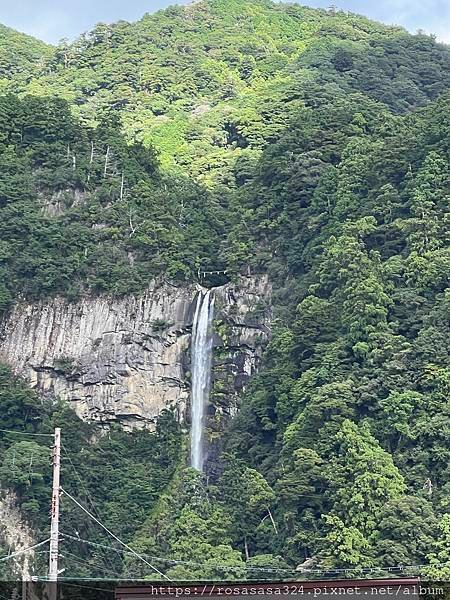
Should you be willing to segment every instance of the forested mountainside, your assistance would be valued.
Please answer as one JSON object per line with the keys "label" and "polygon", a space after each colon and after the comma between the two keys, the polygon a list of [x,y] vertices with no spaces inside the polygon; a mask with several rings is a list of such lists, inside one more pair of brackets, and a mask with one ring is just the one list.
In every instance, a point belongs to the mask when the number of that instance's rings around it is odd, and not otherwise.
{"label": "forested mountainside", "polygon": [[[0,205],[1,311],[23,297],[32,301],[64,294],[74,301],[85,294],[129,294],[144,290],[150,278],[161,276],[179,286],[195,281],[198,270],[227,272],[205,283],[218,286],[243,274],[268,275],[273,285],[273,334],[261,369],[243,395],[239,414],[229,423],[214,477],[208,479],[187,466],[186,431],[168,410],[159,421],[156,432],[123,433],[118,426],[100,438],[94,425],[81,422],[64,403],[40,398],[4,367],[0,380],[0,429],[47,433],[57,423],[64,427],[68,460],[63,464],[66,489],[97,510],[103,522],[173,579],[289,578],[303,561],[321,572],[357,574],[419,571],[446,578],[450,576],[450,499],[449,308],[450,50],[426,35],[414,35],[350,14],[254,0],[210,0],[146,16],[136,24],[101,25],[74,43],[43,50],[39,70],[30,64],[28,78],[9,70],[7,92],[0,100]],[[15,492],[25,517],[44,536],[50,476],[46,438],[19,439],[7,433],[1,437],[0,485]],[[117,553],[108,565],[102,548],[78,544],[77,538],[92,540],[92,527],[68,504],[65,508],[66,533],[74,538],[71,573],[86,575],[150,575],[141,561]],[[95,529],[95,539],[109,546],[111,540]]]}
{"label": "forested mountainside", "polygon": [[4,94],[11,82],[11,77],[20,84],[25,85],[31,76],[38,73],[45,63],[45,61],[53,53],[53,49],[48,45],[34,38],[11,29],[0,24],[0,91]]}
{"label": "forested mountainside", "polygon": [[92,125],[110,111],[120,112],[127,139],[157,145],[164,166],[176,167],[208,185],[232,185],[236,158],[251,162],[258,157],[262,148],[277,139],[290,119],[305,103],[305,94],[313,102],[317,85],[331,96],[359,92],[386,105],[395,113],[402,113],[435,98],[450,84],[448,49],[424,35],[412,36],[402,29],[379,24],[354,14],[312,9],[294,4],[275,4],[267,0],[208,0],[147,15],[137,23],[100,24],[91,32],[83,35],[73,44],[61,43],[43,63],[37,76],[10,80],[9,91],[40,96],[57,96],[68,100],[82,121]]}

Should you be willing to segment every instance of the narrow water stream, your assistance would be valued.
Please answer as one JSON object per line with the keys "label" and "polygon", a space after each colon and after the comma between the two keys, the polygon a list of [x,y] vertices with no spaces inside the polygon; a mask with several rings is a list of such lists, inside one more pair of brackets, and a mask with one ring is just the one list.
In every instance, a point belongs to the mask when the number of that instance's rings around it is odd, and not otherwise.
{"label": "narrow water stream", "polygon": [[205,410],[208,402],[211,382],[213,336],[212,323],[214,311],[214,295],[210,289],[206,292],[199,292],[193,324],[191,347],[191,375],[192,379],[191,402],[191,466],[199,471],[203,471],[204,459],[204,446],[203,441],[205,414]]}

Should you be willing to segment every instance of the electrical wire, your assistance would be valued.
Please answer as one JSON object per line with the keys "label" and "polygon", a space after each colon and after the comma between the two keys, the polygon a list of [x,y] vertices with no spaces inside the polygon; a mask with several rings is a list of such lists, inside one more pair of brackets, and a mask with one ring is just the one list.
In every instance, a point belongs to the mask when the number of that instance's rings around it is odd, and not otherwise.
{"label": "electrical wire", "polygon": [[50,538],[47,539],[39,543],[32,546],[19,551],[13,553],[7,556],[0,559],[0,562],[3,562],[15,557],[23,554],[36,548],[40,547],[49,542],[50,542]]}
{"label": "electrical wire", "polygon": [[[101,548],[114,551],[119,554],[126,554],[129,552],[120,549],[89,541],[82,538],[59,532],[61,536],[81,543],[85,543],[92,546]],[[153,557],[143,554],[144,558],[151,558]]]}
{"label": "electrical wire", "polygon": [[[61,491],[111,536],[123,546],[127,551],[122,550],[66,534],[60,534],[69,539],[121,554],[129,554],[134,555],[154,570],[157,574],[170,581],[170,579],[145,559],[155,560],[166,563],[198,566],[231,570],[240,570],[241,568],[223,564],[215,565],[198,563],[193,561],[184,561],[140,554],[135,551],[112,532],[72,496],[61,487]],[[304,568],[300,570],[271,567],[245,567],[247,571],[255,571],[271,573],[308,574],[318,574],[345,573],[357,571],[361,573],[390,572],[412,570],[421,570],[432,566],[426,563],[421,565],[405,565],[378,567],[331,569],[314,569]],[[1,563],[42,546],[50,541],[49,537],[44,541],[22,550],[18,551],[0,559]],[[95,512],[100,516],[84,485],[82,480],[72,461],[68,452],[63,445],[64,451],[78,479],[86,492],[86,496]],[[0,429],[2,433],[17,435],[44,437],[54,437],[53,434],[37,433]],[[450,561],[433,565],[433,567],[440,568],[448,566]],[[102,569],[117,575],[117,573],[109,569]],[[78,557],[72,555],[77,561],[83,561]],[[66,551],[67,555],[71,553]]]}
{"label": "electrical wire", "polygon": [[59,556],[64,559],[68,559],[78,563],[83,566],[95,567],[106,573],[111,573],[111,574],[120,578],[121,574],[115,571],[103,568],[104,567],[100,565],[87,560],[82,559],[76,555],[64,549],[63,551]]}
{"label": "electrical wire", "polygon": [[[223,568],[229,570],[239,570],[243,567],[235,567],[228,565],[219,565],[198,563],[193,561],[185,561],[154,556],[145,554],[140,555],[150,560],[155,560],[166,563],[177,564],[183,564],[204,567]],[[65,534],[61,533],[62,536],[76,541],[94,546],[103,548],[124,554],[132,554],[126,551],[107,546]],[[262,567],[249,567],[251,566],[245,568],[252,571],[273,572],[285,572],[292,573],[296,572],[295,569],[282,569],[274,567],[273,568],[269,567],[266,568]]]}
{"label": "electrical wire", "polygon": [[[266,572],[272,572],[301,575],[304,574],[316,574],[339,573],[353,572],[357,571],[367,573],[387,571],[387,572],[402,571],[412,569],[422,570],[431,566],[441,568],[450,564],[450,560],[446,562],[433,565],[426,564],[416,565],[406,565],[357,568],[359,567],[348,568],[312,569],[304,568],[300,571],[296,569],[291,569],[260,567],[246,567],[246,570]],[[151,560],[157,560],[163,562],[213,568],[221,568],[229,570],[239,570],[242,568],[221,564],[204,564],[191,561],[187,561],[164,558],[143,554],[142,556]],[[62,533],[61,535],[76,541],[94,546],[99,546],[117,552],[128,554],[126,551],[110,547]]]}
{"label": "electrical wire", "polygon": [[[111,578],[102,578],[80,577],[59,577],[57,580],[62,582],[69,581],[95,581],[106,582],[104,581],[113,582],[131,582],[136,583],[141,582],[149,584],[152,581],[147,578],[142,578],[136,577],[128,579],[124,577],[121,577],[117,579]],[[273,578],[263,578],[260,577],[256,578],[246,578],[245,582],[274,582]],[[217,578],[209,579],[202,578],[201,583],[218,583]],[[199,579],[197,578],[183,578],[182,582],[191,582],[198,583]],[[39,578],[39,581],[47,581],[47,578]],[[158,584],[163,583],[159,580],[157,580]],[[175,584],[177,582],[170,582]]]}
{"label": "electrical wire", "polygon": [[10,430],[0,429],[0,432],[9,433],[7,434],[26,435],[42,437],[52,437],[53,439],[54,435],[53,434],[35,433],[29,432],[25,432]]}
{"label": "electrical wire", "polygon": [[81,509],[89,516],[110,535],[123,546],[153,570],[160,575],[166,580],[171,581],[169,577],[168,577],[146,560],[106,527],[103,523],[93,515],[84,507],[72,496],[62,488],[60,488],[63,493],[68,497]]}
{"label": "electrical wire", "polygon": [[[81,486],[84,491],[86,497],[89,502],[93,512],[96,517],[100,520],[102,519],[101,515],[97,509],[95,504],[87,489],[87,488],[73,462],[68,451],[62,443],[61,445],[62,449],[68,460]],[[111,560],[105,552],[101,557],[105,564],[109,564],[110,569],[114,569],[114,566]],[[88,523],[88,530],[89,528],[89,521]]]}

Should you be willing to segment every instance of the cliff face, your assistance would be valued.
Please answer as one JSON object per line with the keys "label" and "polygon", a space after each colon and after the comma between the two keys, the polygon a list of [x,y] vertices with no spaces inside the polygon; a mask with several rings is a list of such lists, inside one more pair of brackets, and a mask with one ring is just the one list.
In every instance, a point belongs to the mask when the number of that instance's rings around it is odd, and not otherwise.
{"label": "cliff face", "polygon": [[[10,365],[15,372],[28,378],[32,386],[41,392],[58,396],[69,401],[80,418],[108,423],[117,420],[127,427],[151,427],[162,410],[167,407],[177,408],[180,422],[189,421],[190,359],[190,335],[198,286],[180,287],[152,283],[146,293],[140,296],[117,299],[106,297],[86,298],[74,304],[60,297],[47,303],[16,305],[0,325],[0,360]],[[216,289],[215,341],[216,357],[213,379],[221,383],[222,407],[216,402],[219,411],[232,412],[237,396],[256,367],[263,347],[269,336],[270,314],[267,307],[270,290],[267,279],[248,279],[241,280],[238,285],[228,284]]]}
{"label": "cliff face", "polygon": [[[0,490],[0,542],[12,552],[19,552],[24,549],[29,548],[37,542],[33,538],[33,533],[24,521],[20,512],[17,506],[17,499],[13,493],[9,491]],[[20,574],[25,580],[29,580],[31,575],[31,565],[33,562],[34,552],[31,552],[20,555],[16,558],[11,560],[8,565],[12,574]]]}

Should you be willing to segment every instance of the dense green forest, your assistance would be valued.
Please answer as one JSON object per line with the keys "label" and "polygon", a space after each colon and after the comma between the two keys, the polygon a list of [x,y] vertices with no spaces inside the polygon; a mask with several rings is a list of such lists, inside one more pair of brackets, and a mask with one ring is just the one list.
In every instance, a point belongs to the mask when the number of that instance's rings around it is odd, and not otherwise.
{"label": "dense green forest", "polygon": [[46,61],[53,53],[53,49],[44,43],[34,38],[18,32],[0,24],[0,90],[3,94],[10,85],[12,78],[24,86],[31,76],[39,73]]}
{"label": "dense green forest", "polygon": [[[0,371],[0,429],[48,433],[57,422],[67,431],[64,471],[72,493],[97,510],[103,522],[171,579],[285,578],[304,574],[294,569],[306,560],[316,569],[333,575],[340,569],[351,575],[421,572],[450,579],[450,374],[449,351],[450,49],[431,38],[332,9],[325,11],[261,0],[206,0],[187,7],[173,7],[132,24],[100,25],[74,42],[52,48],[2,29],[22,51],[14,62],[0,49],[3,94],[0,101],[0,312],[23,296],[33,300],[61,294],[74,300],[86,293],[128,294],[145,289],[150,278],[159,276],[173,282],[194,281],[197,268],[226,269],[231,280],[243,273],[268,274],[275,290],[273,334],[262,368],[242,398],[240,412],[229,424],[217,479],[206,479],[186,465],[185,434],[169,412],[162,415],[155,433],[112,430],[100,437],[95,425],[83,424],[63,403],[43,401],[5,368]],[[25,516],[39,533],[46,532],[50,469],[47,439],[0,434],[0,479],[2,488],[14,488]],[[131,556],[79,544],[76,538],[93,539],[88,525],[68,502],[63,515],[72,546],[66,558],[70,572],[81,576],[126,575],[151,576],[144,564]],[[95,540],[109,546],[112,540],[95,529]]]}
{"label": "dense green forest", "polygon": [[1,137],[0,142],[0,223],[1,249],[0,312],[21,294],[36,299],[63,293],[73,300],[86,291],[122,294],[145,289],[151,277],[163,273],[171,280],[191,280],[199,265],[223,265],[216,249],[223,244],[222,236],[227,227],[226,206],[219,203],[217,197],[183,175],[169,176],[159,171],[155,150],[138,142],[129,146],[121,134],[116,115],[111,115],[94,130],[81,126],[71,114],[67,103],[61,99],[27,97],[22,100],[9,95],[0,98]]}

